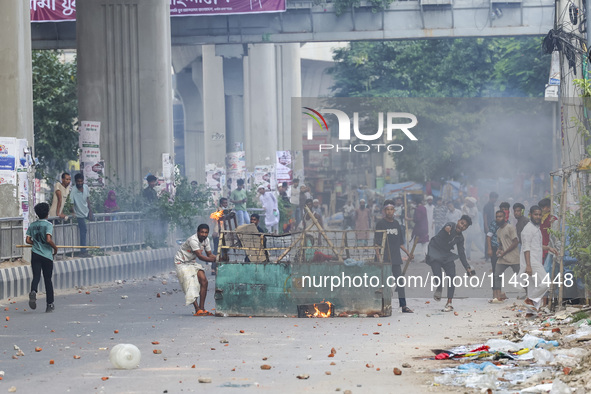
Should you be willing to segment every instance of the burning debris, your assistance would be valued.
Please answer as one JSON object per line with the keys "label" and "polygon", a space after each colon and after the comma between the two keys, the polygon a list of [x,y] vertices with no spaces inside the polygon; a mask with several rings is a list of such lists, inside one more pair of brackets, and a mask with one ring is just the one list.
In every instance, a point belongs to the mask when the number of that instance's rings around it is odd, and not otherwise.
{"label": "burning debris", "polygon": [[334,316],[334,304],[328,301],[324,302],[311,304],[299,305],[297,306],[298,314],[298,318],[326,318]]}

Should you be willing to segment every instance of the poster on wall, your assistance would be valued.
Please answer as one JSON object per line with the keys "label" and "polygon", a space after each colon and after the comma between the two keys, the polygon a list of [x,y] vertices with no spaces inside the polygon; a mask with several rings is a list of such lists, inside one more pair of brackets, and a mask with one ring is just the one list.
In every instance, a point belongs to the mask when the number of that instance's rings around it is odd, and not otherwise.
{"label": "poster on wall", "polygon": [[163,153],[162,156],[162,161],[163,177],[166,183],[169,184],[173,183],[174,179],[174,166],[172,158],[170,154],[168,153]]}
{"label": "poster on wall", "polygon": [[80,157],[80,161],[83,163],[95,163],[101,160],[100,148],[92,148],[86,147],[81,149]]}
{"label": "poster on wall", "polygon": [[261,186],[268,190],[275,190],[276,181],[275,178],[275,171],[274,166],[270,165],[265,166],[255,166],[253,176],[254,180],[254,184],[258,188]]}
{"label": "poster on wall", "polygon": [[225,183],[225,168],[219,167],[211,164],[206,166],[206,183],[208,187],[214,191],[221,191]]}
{"label": "poster on wall", "polygon": [[16,165],[17,169],[20,168],[29,168],[32,164],[32,159],[29,148],[27,139],[17,139],[17,148]]}
{"label": "poster on wall", "polygon": [[79,129],[79,148],[99,148],[100,144],[100,129],[101,123],[97,121],[81,121]]}
{"label": "poster on wall", "polygon": [[0,170],[10,171],[14,171],[16,167],[16,157],[18,156],[17,149],[17,142],[16,138],[8,137],[0,137]]}
{"label": "poster on wall", "polygon": [[277,183],[288,182],[288,184],[291,184],[292,176],[292,159],[290,151],[276,151],[276,175]]}
{"label": "poster on wall", "polygon": [[8,184],[16,186],[16,173],[17,172],[13,171],[0,170],[0,185],[4,184]]}
{"label": "poster on wall", "polygon": [[237,189],[237,179],[245,179],[246,175],[245,151],[238,151],[236,152],[231,152],[226,155],[226,164],[227,174],[226,172],[227,186],[232,190]]}
{"label": "poster on wall", "polygon": [[22,169],[17,172],[18,188],[19,213],[24,217],[28,217],[29,197],[29,193],[28,174],[26,169]]}
{"label": "poster on wall", "polygon": [[85,180],[86,184],[90,187],[104,187],[104,161],[96,161],[92,162],[83,162],[83,173]]}

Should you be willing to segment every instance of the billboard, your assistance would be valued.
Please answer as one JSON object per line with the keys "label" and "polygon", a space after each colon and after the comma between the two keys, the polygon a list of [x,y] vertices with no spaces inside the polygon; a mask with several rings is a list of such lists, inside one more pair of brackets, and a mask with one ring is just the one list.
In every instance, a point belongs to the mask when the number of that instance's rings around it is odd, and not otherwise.
{"label": "billboard", "polygon": [[[177,16],[219,15],[240,14],[251,14],[275,12],[284,12],[286,9],[286,0],[170,0],[170,16]],[[31,22],[45,22],[68,21],[76,20],[76,0],[30,0]]]}

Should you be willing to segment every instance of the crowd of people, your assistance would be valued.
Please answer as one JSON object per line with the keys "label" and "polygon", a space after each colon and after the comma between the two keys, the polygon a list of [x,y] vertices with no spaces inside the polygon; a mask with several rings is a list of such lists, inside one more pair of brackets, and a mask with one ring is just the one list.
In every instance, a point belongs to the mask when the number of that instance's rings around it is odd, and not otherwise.
{"label": "crowd of people", "polygon": [[[442,299],[443,283],[447,283],[447,300],[443,311],[453,311],[454,283],[444,281],[445,276],[456,277],[456,263],[458,259],[469,276],[476,274],[470,263],[475,260],[490,262],[490,271],[493,275],[491,303],[500,303],[507,299],[502,278],[507,270],[521,278],[537,276],[538,280],[524,281],[524,305],[532,314],[544,307],[547,300],[548,282],[540,280],[551,271],[552,259],[559,255],[560,242],[554,235],[559,228],[559,219],[551,213],[551,200],[543,197],[536,205],[528,206],[528,202],[498,202],[499,195],[492,191],[480,211],[475,197],[464,197],[462,202],[417,194],[397,196],[382,203],[372,199],[368,204],[363,197],[354,202],[349,198],[342,208],[342,229],[354,231],[357,246],[383,245],[382,255],[376,257],[381,261],[391,264],[394,278],[404,276],[402,251],[410,261],[416,256],[430,267],[434,275],[442,279],[432,298],[438,301]],[[217,210],[233,210],[238,226],[249,223],[254,224],[259,232],[278,233],[280,220],[279,201],[290,215],[283,230],[291,231],[326,226],[325,210],[308,186],[295,179],[290,187],[286,182],[278,185],[276,193],[259,186],[257,196],[264,217],[264,229],[260,225],[260,216],[256,213],[249,214],[248,197],[244,181],[239,179],[235,190],[218,201]],[[68,218],[63,208],[68,200],[72,203],[71,214],[77,218],[81,246],[86,246],[86,221],[93,217],[88,188],[81,173],[74,176],[75,187],[70,188],[71,175],[63,172],[60,182],[55,183],[51,206],[43,202],[35,207],[39,220],[29,227],[26,242],[33,245],[33,278],[30,295],[31,308],[36,307],[37,286],[43,273],[46,288],[51,289],[52,258],[57,249],[51,238],[52,231],[48,217]],[[175,264],[192,264],[200,301],[194,300],[195,313],[201,315],[209,313],[204,309],[207,284],[201,262],[212,263],[212,274],[216,274],[216,264],[221,224],[220,220],[200,225],[196,233],[183,243],[175,258]],[[158,179],[150,174],[141,195],[148,205],[158,199],[155,187]],[[104,203],[104,212],[113,213],[119,211],[115,190],[110,190]],[[399,303],[403,313],[413,313],[406,303],[404,286],[397,286]],[[53,297],[47,294],[48,312],[53,310]],[[213,246],[209,243],[210,229],[213,225],[211,235]]]}

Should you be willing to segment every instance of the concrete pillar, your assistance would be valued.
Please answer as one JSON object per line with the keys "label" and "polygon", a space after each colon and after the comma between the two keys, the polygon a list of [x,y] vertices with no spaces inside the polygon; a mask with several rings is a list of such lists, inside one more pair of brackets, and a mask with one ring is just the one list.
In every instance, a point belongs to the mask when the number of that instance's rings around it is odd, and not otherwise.
{"label": "concrete pillar", "polygon": [[184,165],[186,177],[191,181],[196,180],[201,183],[205,181],[205,153],[203,107],[203,66],[201,57],[199,57],[181,71],[176,73],[176,84],[175,89],[182,99],[184,114],[184,121],[185,129],[183,142],[185,153]]}
{"label": "concrete pillar", "polygon": [[205,164],[214,164],[220,167],[224,167],[225,163],[226,149],[226,131],[224,93],[223,58],[216,56],[216,45],[205,45],[202,47],[203,77],[203,94],[204,100],[203,104],[204,118],[204,134],[205,146],[200,150],[204,152],[205,159],[204,160]]}
{"label": "concrete pillar", "polygon": [[172,123],[171,57],[169,0],[77,0],[77,37],[79,120],[101,121],[101,155],[105,162],[107,176],[116,175],[122,183],[128,184],[132,182],[141,183],[147,173],[162,174],[162,153],[174,154]]}
{"label": "concrete pillar", "polygon": [[243,56],[246,54],[243,45],[238,44],[232,45],[220,45],[216,46],[216,55],[223,57],[223,81],[225,105],[226,135],[226,148],[227,152],[235,152],[243,150],[245,137],[244,132],[244,77]]}
{"label": "concrete pillar", "polygon": [[292,152],[292,168],[294,172],[294,178],[299,177],[303,177],[303,157],[301,119],[301,109],[298,102],[294,102],[293,98],[299,98],[302,94],[301,71],[300,43],[276,44],[277,60],[276,68],[277,70],[277,90],[279,99],[278,116],[278,123],[280,132],[278,136],[278,150],[288,150]]}
{"label": "concrete pillar", "polygon": [[247,124],[246,131],[247,148],[246,157],[247,168],[252,171],[255,165],[275,164],[275,158],[278,145],[278,122],[277,109],[278,105],[275,48],[275,44],[250,44],[249,49],[246,73],[247,77],[246,85],[247,98],[245,106],[247,114],[246,119]]}
{"label": "concrete pillar", "polygon": [[[29,2],[23,1],[0,1],[0,8],[0,137],[13,137],[27,140],[30,146],[34,146],[33,123],[32,69]],[[19,217],[18,197],[14,185],[0,185],[0,217]],[[30,192],[29,201],[32,206],[32,196]],[[33,190],[29,186],[29,191]]]}

